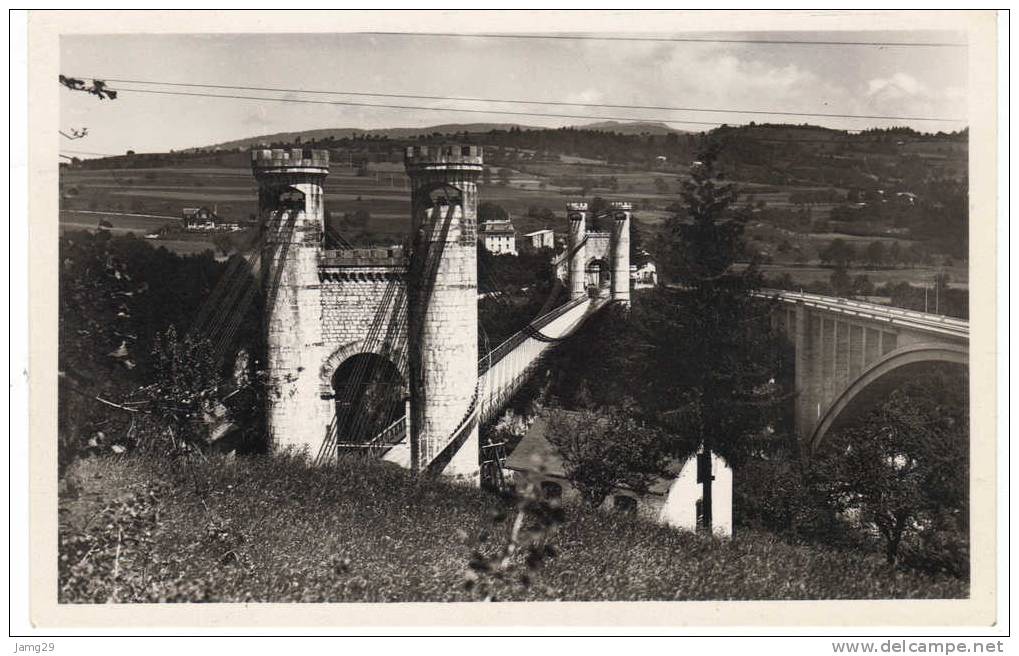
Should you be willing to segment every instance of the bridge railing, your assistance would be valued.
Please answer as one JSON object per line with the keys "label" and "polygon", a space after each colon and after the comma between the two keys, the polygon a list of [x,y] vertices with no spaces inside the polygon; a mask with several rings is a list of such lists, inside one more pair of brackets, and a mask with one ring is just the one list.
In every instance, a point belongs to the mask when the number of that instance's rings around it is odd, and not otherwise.
{"label": "bridge railing", "polygon": [[553,321],[579,305],[589,303],[590,299],[585,296],[570,301],[531,321],[526,328],[512,335],[479,359],[479,375],[483,374],[519,345],[533,336],[535,331],[539,331]]}
{"label": "bridge railing", "polygon": [[935,333],[969,340],[969,322],[961,319],[850,299],[776,289],[763,289],[755,293],[756,297],[772,299],[776,297],[783,302],[811,307],[824,311],[839,313],[879,322],[887,323],[917,330]]}
{"label": "bridge railing", "polygon": [[[479,360],[479,385],[470,404],[471,409],[460,423],[454,435],[462,429],[481,404],[478,397],[481,391],[481,379],[491,368],[528,339],[533,338],[534,331],[539,330],[580,305],[590,303],[590,298],[584,297],[568,302],[535,319],[523,330],[519,331],[504,341]],[[342,446],[356,446],[368,449],[384,448],[401,442],[407,438],[405,416],[401,416],[376,436],[364,444]],[[484,403],[486,409],[490,409],[488,403]]]}

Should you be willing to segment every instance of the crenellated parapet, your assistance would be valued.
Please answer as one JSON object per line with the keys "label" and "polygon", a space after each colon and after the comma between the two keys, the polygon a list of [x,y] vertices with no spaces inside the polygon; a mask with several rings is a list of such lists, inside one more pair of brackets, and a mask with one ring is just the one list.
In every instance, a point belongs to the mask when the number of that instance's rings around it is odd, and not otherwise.
{"label": "crenellated parapet", "polygon": [[424,146],[410,146],[406,148],[404,158],[408,172],[416,172],[421,169],[444,168],[476,168],[480,171],[483,166],[483,147],[474,145],[426,145]]}
{"label": "crenellated parapet", "polygon": [[251,165],[256,177],[261,174],[284,173],[292,171],[327,174],[329,169],[329,151],[320,149],[257,149],[251,151]]}

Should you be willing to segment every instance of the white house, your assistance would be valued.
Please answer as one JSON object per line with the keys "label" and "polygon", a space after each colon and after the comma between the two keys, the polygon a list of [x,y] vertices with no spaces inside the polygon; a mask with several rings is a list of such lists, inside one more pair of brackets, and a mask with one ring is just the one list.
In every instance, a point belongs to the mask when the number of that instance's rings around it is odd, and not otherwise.
{"label": "white house", "polygon": [[491,220],[483,222],[480,227],[479,236],[485,248],[493,254],[508,254],[517,255],[515,239],[515,230],[511,220]]}
{"label": "white house", "polygon": [[658,282],[658,278],[656,266],[654,262],[648,261],[641,266],[633,265],[630,266],[630,277],[635,289],[648,288],[657,286]]}
{"label": "white house", "polygon": [[[632,490],[620,487],[613,490],[604,501],[601,510],[632,513],[658,523],[686,530],[696,531],[702,506],[703,484],[699,480],[706,466],[698,464],[699,457],[695,454],[684,461],[675,461],[670,468],[674,476],[657,478],[645,494],[637,494]],[[548,414],[536,417],[520,442],[506,460],[504,466],[509,472],[509,478],[519,487],[527,483],[533,483],[547,499],[559,499],[563,504],[582,503],[580,494],[567,479],[561,456],[545,437],[549,425]],[[724,460],[716,454],[712,454],[710,469],[712,480],[712,532],[721,537],[731,537],[733,530],[732,507],[732,470]]]}

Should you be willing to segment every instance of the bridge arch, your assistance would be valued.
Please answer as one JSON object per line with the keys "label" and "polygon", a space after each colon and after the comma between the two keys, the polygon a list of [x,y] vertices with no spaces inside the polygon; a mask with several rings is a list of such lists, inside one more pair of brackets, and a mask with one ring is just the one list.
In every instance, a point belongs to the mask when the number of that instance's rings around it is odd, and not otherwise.
{"label": "bridge arch", "polygon": [[876,360],[843,390],[827,408],[812,432],[809,442],[812,450],[816,450],[824,438],[831,430],[843,427],[851,416],[859,416],[859,410],[875,404],[897,385],[916,373],[944,365],[968,367],[968,350],[965,345],[919,343],[896,349]]}
{"label": "bridge arch", "polygon": [[406,413],[406,382],[399,368],[387,355],[369,351],[345,349],[336,359],[346,355],[332,371],[329,380],[335,427],[334,431],[338,445],[363,444],[379,434]]}
{"label": "bridge arch", "polygon": [[[334,394],[334,377],[339,368],[347,361],[360,354],[371,354],[386,359],[390,364],[394,360],[400,360],[402,354],[398,352],[388,353],[383,353],[376,349],[365,350],[363,340],[354,340],[341,345],[334,350],[324,361],[319,370],[319,385],[322,398],[331,398]],[[400,392],[405,396],[409,393],[405,377],[400,377]]]}
{"label": "bridge arch", "polygon": [[611,265],[608,258],[603,255],[597,256],[589,257],[585,265],[586,285],[589,288],[593,287],[607,294],[610,287],[613,273]]}

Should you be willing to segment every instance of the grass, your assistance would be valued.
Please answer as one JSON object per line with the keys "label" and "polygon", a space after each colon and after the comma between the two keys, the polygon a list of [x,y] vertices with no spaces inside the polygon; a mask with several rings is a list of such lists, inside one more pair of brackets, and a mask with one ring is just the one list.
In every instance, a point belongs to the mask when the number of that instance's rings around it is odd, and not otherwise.
{"label": "grass", "polygon": [[877,556],[786,544],[764,533],[742,533],[728,542],[669,529],[627,516],[616,516],[571,507],[549,538],[552,557],[530,570],[518,554],[505,576],[496,579],[482,572],[485,585],[477,585],[478,574],[467,566],[475,552],[492,553],[503,545],[513,516],[501,499],[475,489],[411,477],[406,471],[380,463],[348,463],[341,467],[310,468],[296,457],[216,458],[191,465],[130,456],[82,459],[68,471],[60,501],[59,601],[66,603],[186,601],[290,602],[341,601],[468,601],[490,596],[500,600],[594,600],[956,598],[968,595],[965,582],[891,569]]}

